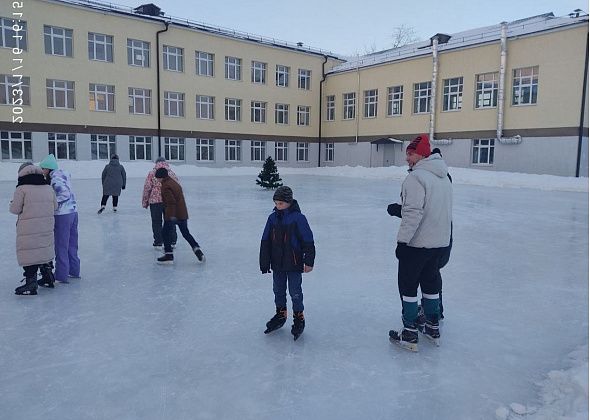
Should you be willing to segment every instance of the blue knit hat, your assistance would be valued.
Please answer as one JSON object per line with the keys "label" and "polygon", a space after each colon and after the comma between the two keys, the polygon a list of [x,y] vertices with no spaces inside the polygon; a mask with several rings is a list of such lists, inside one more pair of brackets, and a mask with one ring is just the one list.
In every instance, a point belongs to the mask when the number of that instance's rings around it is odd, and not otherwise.
{"label": "blue knit hat", "polygon": [[57,170],[58,168],[58,164],[56,159],[54,155],[50,154],[44,158],[40,163],[39,166],[44,169]]}

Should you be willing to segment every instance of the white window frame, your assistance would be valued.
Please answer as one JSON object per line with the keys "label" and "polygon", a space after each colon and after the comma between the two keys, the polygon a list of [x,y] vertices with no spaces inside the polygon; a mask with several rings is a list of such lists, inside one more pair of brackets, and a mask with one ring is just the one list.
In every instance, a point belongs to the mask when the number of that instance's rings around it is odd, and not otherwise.
{"label": "white window frame", "polygon": [[335,145],[332,141],[331,143],[325,143],[325,161],[328,162],[333,162],[334,160],[334,153]]}
{"label": "white window frame", "polygon": [[297,125],[300,126],[310,126],[311,112],[311,107],[309,106],[303,106],[299,105],[297,108]]}
{"label": "white window frame", "polygon": [[214,120],[215,110],[215,97],[206,95],[200,95],[196,94],[196,118],[201,119]]}
{"label": "white window frame", "polygon": [[266,123],[266,113],[267,103],[262,101],[251,101],[251,122],[256,123]]}
{"label": "white window frame", "polygon": [[165,116],[176,118],[183,117],[185,116],[185,105],[184,107],[185,94],[181,92],[164,91],[164,112]]}
{"label": "white window frame", "polygon": [[241,161],[241,140],[225,140],[225,161],[230,162],[236,162]]}
{"label": "white window frame", "polygon": [[296,160],[299,162],[309,162],[309,143],[301,142],[297,142],[296,145]]}
{"label": "white window frame", "polygon": [[115,112],[115,86],[113,85],[90,83],[89,86],[89,110],[99,112]]}
{"label": "white window frame", "polygon": [[[30,106],[30,77],[24,77],[20,78],[5,74],[0,74],[0,105],[7,105]],[[21,96],[13,96],[13,89],[17,91],[22,91]]]}
{"label": "white window frame", "polygon": [[196,69],[196,74],[202,76],[210,77],[214,77],[214,59],[215,55],[214,54],[202,51],[195,51]]}
{"label": "white window frame", "polygon": [[512,100],[511,104],[514,106],[527,106],[536,105],[538,100],[538,88],[539,66],[531,66],[513,69]]}
{"label": "white window frame", "polygon": [[136,115],[151,115],[151,89],[138,88],[128,87],[129,107],[129,113]]}
{"label": "white window frame", "polygon": [[462,76],[459,77],[451,78],[443,80],[443,95],[442,100],[443,104],[442,109],[443,112],[452,111],[458,111],[462,109],[463,80]]}
{"label": "white window frame", "polygon": [[[75,82],[73,81],[58,80],[52,79],[46,79],[47,103],[48,108],[56,109],[73,110],[75,107]],[[58,106],[57,103],[63,97],[64,106]]]}
{"label": "white window frame", "polygon": [[[45,53],[49,55],[68,57],[73,57],[73,30],[66,28],[48,25],[44,25],[44,41]],[[58,49],[62,49],[61,53]]]}
{"label": "white window frame", "polygon": [[492,139],[473,139],[472,144],[472,165],[485,166],[490,166],[494,164],[494,159],[495,139],[491,138]]}
{"label": "white window frame", "polygon": [[290,67],[282,65],[276,65],[276,86],[281,87],[285,87],[285,88],[289,86],[289,77]]}
{"label": "white window frame", "polygon": [[185,162],[185,139],[177,137],[164,137],[164,157],[167,161],[174,162]]}
{"label": "white window frame", "polygon": [[202,139],[196,138],[196,161],[204,161],[211,162],[215,160],[215,139]]}
{"label": "white window frame", "polygon": [[251,61],[251,82],[255,84],[266,84],[267,63],[256,61]]}
{"label": "white window frame", "polygon": [[[148,136],[129,136],[129,156],[130,160],[135,161],[141,160],[150,161],[152,160],[152,137]],[[137,156],[143,154],[143,158]]]}
{"label": "white window frame", "polygon": [[251,141],[251,148],[250,146],[251,154],[251,161],[264,161],[266,157],[266,142],[264,141]]}
{"label": "white window frame", "polygon": [[99,33],[88,32],[88,56],[90,60],[95,61],[109,62],[113,62],[113,36]]}
{"label": "white window frame", "polygon": [[288,160],[288,147],[289,143],[287,142],[275,142],[275,158],[274,160],[278,162],[287,162]]}
{"label": "white window frame", "polygon": [[5,48],[17,48],[27,51],[27,22],[22,20],[18,20],[18,24],[22,30],[19,30],[17,35],[13,28],[15,23],[12,18],[8,18],[0,17],[0,47]]}
{"label": "white window frame", "polygon": [[403,85],[394,86],[388,87],[388,97],[387,116],[401,116],[403,112]]}
{"label": "white window frame", "polygon": [[241,99],[235,98],[225,98],[225,121],[236,122],[241,122]]}
{"label": "white window frame", "polygon": [[431,86],[432,84],[431,80],[426,82],[422,82],[414,83],[413,91],[414,95],[413,114],[424,114],[430,112],[432,92]]}
{"label": "white window frame", "polygon": [[476,75],[475,102],[475,108],[477,109],[496,108],[498,103],[499,73],[497,72],[489,72]]}
{"label": "white window frame", "polygon": [[[0,131],[0,155],[2,160],[18,160],[16,161],[26,160],[30,161],[33,159],[32,152],[32,136],[31,132]],[[19,157],[13,155],[20,149],[21,153]],[[7,155],[4,154],[6,150]]]}
{"label": "white window frame", "polygon": [[146,41],[128,38],[127,41],[127,57],[128,65],[136,67],[150,68],[150,43]]}
{"label": "white window frame", "polygon": [[310,90],[311,88],[311,74],[312,74],[311,70],[303,69],[298,69],[298,88],[304,90]]}
{"label": "white window frame", "polygon": [[76,160],[76,133],[58,133],[50,132],[47,134],[48,138],[48,145],[49,153],[54,155],[57,160]]}
{"label": "white window frame", "polygon": [[326,121],[335,121],[336,110],[335,105],[335,95],[327,95],[326,98]]}
{"label": "white window frame", "polygon": [[229,56],[225,56],[225,79],[230,80],[241,81],[241,58]]}
{"label": "white window frame", "polygon": [[364,99],[364,118],[376,118],[378,110],[377,111],[378,101],[378,89],[371,89],[363,91]]}
{"label": "white window frame", "polygon": [[91,160],[110,160],[110,157],[114,154],[116,154],[116,135],[96,134],[91,134]]}
{"label": "white window frame", "polygon": [[277,124],[284,125],[288,125],[289,123],[289,105],[287,104],[281,104],[277,103],[276,105],[275,103],[275,123]]}
{"label": "white window frame", "polygon": [[356,118],[356,92],[343,93],[343,120],[351,120]]}
{"label": "white window frame", "polygon": [[184,72],[184,48],[176,47],[168,45],[163,45],[163,51],[162,49],[163,57],[163,69],[168,71],[179,72]]}

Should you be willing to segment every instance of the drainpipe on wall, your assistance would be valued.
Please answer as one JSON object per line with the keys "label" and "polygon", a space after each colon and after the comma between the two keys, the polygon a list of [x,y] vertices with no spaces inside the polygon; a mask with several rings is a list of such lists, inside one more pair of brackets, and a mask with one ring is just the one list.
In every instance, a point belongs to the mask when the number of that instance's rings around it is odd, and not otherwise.
{"label": "drainpipe on wall", "polygon": [[582,95],[582,99],[580,117],[580,121],[578,139],[577,164],[576,162],[576,177],[580,177],[580,169],[582,148],[583,128],[585,113],[585,109],[586,95],[588,74],[589,54],[588,33],[585,40],[587,40],[586,49],[584,75]]}
{"label": "drainpipe on wall", "polygon": [[359,70],[360,60],[358,56],[357,57],[357,91],[355,103],[356,128],[355,141],[356,144],[358,144],[359,131],[359,127],[360,101],[360,68]]}
{"label": "drainpipe on wall", "polygon": [[430,114],[430,118],[429,137],[431,142],[434,138],[435,122],[436,102],[437,92],[436,88],[437,84],[438,68],[438,44],[439,40],[437,35],[432,40],[432,46],[433,68],[432,74],[431,93]]}
{"label": "drainpipe on wall", "polygon": [[158,157],[162,156],[161,149],[161,115],[160,82],[160,54],[159,44],[160,34],[164,32],[168,31],[169,26],[169,22],[165,22],[165,29],[156,32],[156,59],[157,81],[157,125],[158,147]]}
{"label": "drainpipe on wall", "polygon": [[322,79],[320,80],[319,97],[319,121],[318,126],[319,124],[318,133],[318,167],[322,166],[321,165],[321,155],[322,133],[322,110],[323,88],[323,84],[325,80],[326,76],[325,71],[325,64],[327,63],[328,57],[324,54],[324,61],[322,64]]}
{"label": "drainpipe on wall", "polygon": [[501,141],[503,130],[504,101],[506,64],[507,54],[507,22],[501,22],[501,37],[500,48],[501,46],[500,60],[499,77],[497,113],[497,125],[496,136],[499,142]]}

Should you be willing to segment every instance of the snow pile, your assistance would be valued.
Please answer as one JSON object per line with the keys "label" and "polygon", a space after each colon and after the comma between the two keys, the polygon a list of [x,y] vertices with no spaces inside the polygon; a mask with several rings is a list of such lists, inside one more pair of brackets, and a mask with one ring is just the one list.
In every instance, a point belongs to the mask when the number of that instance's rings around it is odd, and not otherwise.
{"label": "snow pile", "polygon": [[[550,175],[540,175],[504,172],[499,172],[464,168],[449,168],[455,184],[496,187],[529,188],[557,191],[588,192],[588,178],[563,177]],[[305,175],[328,176],[374,179],[382,179],[403,180],[407,174],[407,167],[380,167],[376,168],[341,166],[336,167],[288,168],[279,166],[279,174],[284,175]],[[193,176],[240,176],[244,175],[256,178],[262,167],[226,167],[220,168],[206,167],[184,164],[172,164],[174,170],[180,177]],[[99,179],[106,161],[59,161],[60,166],[72,174],[73,179]],[[145,177],[148,171],[153,168],[153,162],[122,162],[126,170],[128,177]],[[0,181],[16,181],[16,176],[20,162],[0,162]]]}

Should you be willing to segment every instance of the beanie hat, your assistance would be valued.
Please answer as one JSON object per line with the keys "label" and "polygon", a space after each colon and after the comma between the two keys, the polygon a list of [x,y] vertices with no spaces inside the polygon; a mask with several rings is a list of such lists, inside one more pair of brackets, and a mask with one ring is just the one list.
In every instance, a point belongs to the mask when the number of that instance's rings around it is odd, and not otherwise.
{"label": "beanie hat", "polygon": [[431,153],[434,154],[439,154],[442,158],[442,154],[439,148],[434,148]]}
{"label": "beanie hat", "polygon": [[157,163],[161,162],[165,162],[167,160],[163,157],[161,156],[157,158],[155,162]]}
{"label": "beanie hat", "polygon": [[117,154],[113,154],[111,157],[111,159],[115,159],[118,160],[119,158]]}
{"label": "beanie hat", "polygon": [[58,168],[57,160],[53,154],[50,154],[44,158],[40,163],[39,166],[44,169],[55,170],[59,169]]}
{"label": "beanie hat", "polygon": [[281,186],[279,187],[278,187],[273,196],[273,201],[280,201],[288,203],[291,203],[293,200],[293,192],[290,187],[286,186]]}
{"label": "beanie hat", "polygon": [[418,136],[407,146],[406,153],[411,152],[418,154],[424,157],[428,157],[431,154],[429,138],[427,134],[422,134]]}
{"label": "beanie hat", "polygon": [[18,172],[20,173],[21,170],[26,167],[29,166],[33,165],[33,163],[31,162],[26,162],[22,163],[19,167]]}
{"label": "beanie hat", "polygon": [[156,178],[164,178],[168,177],[168,170],[165,168],[160,168],[156,170],[155,175]]}

